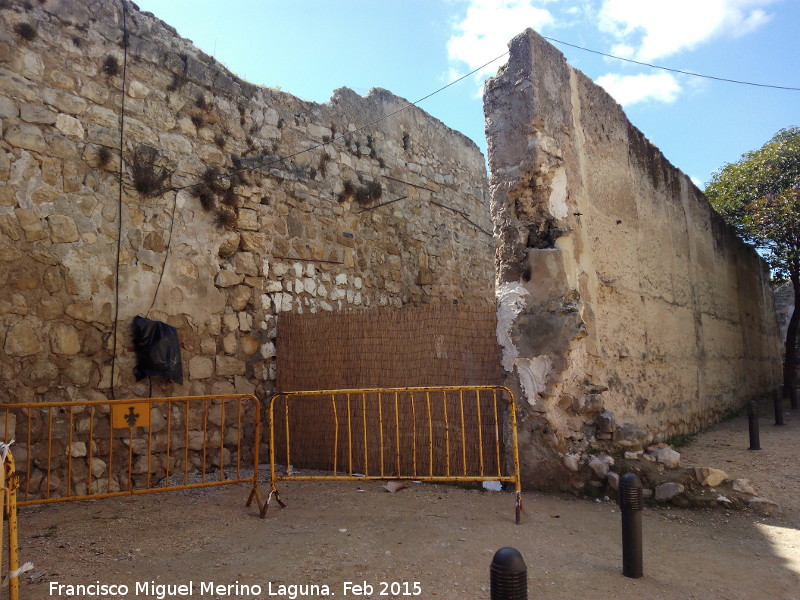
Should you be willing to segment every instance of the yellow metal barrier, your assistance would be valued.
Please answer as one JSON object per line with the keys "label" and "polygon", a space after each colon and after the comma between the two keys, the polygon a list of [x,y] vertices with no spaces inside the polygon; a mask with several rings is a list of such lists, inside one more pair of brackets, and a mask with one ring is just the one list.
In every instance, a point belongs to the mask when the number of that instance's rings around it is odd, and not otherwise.
{"label": "yellow metal barrier", "polygon": [[[9,600],[18,600],[19,588],[18,530],[17,525],[17,508],[16,493],[18,481],[16,476],[13,456],[9,451],[4,458],[0,471],[2,471],[3,481],[2,489],[5,506],[3,511],[4,519],[8,521],[8,574]],[[2,563],[2,537],[0,535],[0,566]]]}
{"label": "yellow metal barrier", "polygon": [[[269,403],[271,491],[262,510],[263,517],[273,496],[282,507],[276,482],[288,480],[340,481],[345,480],[416,480],[432,482],[472,482],[495,481],[513,483],[516,491],[516,523],[520,521],[521,491],[515,402],[512,394],[507,388],[499,386],[468,386],[304,391],[276,394]],[[320,474],[297,473],[297,466],[325,472]],[[285,464],[284,474],[278,474],[278,460]]]}
{"label": "yellow metal barrier", "polygon": [[259,445],[261,434],[260,402],[252,395],[226,395],[75,402],[52,402],[0,405],[0,428],[6,442],[16,438],[12,451],[17,455],[15,481],[21,495],[19,506],[93,498],[101,498],[240,483],[252,484],[247,506],[255,499],[262,514],[265,507],[258,485]]}

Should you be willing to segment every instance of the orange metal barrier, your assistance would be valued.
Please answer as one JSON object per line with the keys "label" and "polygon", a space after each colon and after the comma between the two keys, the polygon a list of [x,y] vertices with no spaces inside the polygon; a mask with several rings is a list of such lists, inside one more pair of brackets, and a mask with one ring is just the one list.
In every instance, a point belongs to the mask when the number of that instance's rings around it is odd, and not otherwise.
{"label": "orange metal barrier", "polygon": [[247,507],[255,498],[260,510],[266,509],[258,485],[259,445],[261,434],[261,405],[253,395],[226,395],[71,402],[52,402],[0,405],[0,428],[7,443],[16,438],[11,450],[15,454],[20,506],[82,499],[111,497],[239,483],[252,483]]}
{"label": "orange metal barrier", "polygon": [[[516,523],[520,520],[521,492],[515,402],[512,394],[507,388],[499,386],[466,386],[306,391],[284,393],[273,396],[269,406],[271,491],[262,510],[263,517],[273,496],[282,506],[276,482],[288,480],[340,481],[345,480],[416,480],[432,482],[472,482],[495,481],[514,483],[516,493]],[[325,471],[317,474],[297,472],[297,467]],[[284,473],[278,474],[277,461],[285,463]],[[512,454],[506,459],[506,450]]]}
{"label": "orange metal barrier", "polygon": [[[3,500],[0,505],[3,509],[3,520],[8,521],[8,572],[6,576],[8,582],[9,592],[8,596],[9,600],[18,600],[19,594],[19,575],[21,571],[19,568],[18,549],[17,508],[16,495],[17,480],[14,474],[15,470],[13,457],[6,446],[2,445],[0,451],[2,455],[2,465],[0,465],[0,480],[2,480],[2,496]],[[2,536],[0,536],[0,565],[2,565]]]}

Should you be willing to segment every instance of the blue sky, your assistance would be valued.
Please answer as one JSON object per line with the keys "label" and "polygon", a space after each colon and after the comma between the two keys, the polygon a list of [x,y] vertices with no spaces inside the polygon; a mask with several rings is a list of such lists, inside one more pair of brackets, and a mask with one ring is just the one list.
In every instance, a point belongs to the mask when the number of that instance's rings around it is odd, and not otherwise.
{"label": "blue sky", "polygon": [[[277,87],[307,100],[326,103],[335,88],[347,86],[364,95],[373,87],[383,87],[413,102],[505,52],[510,38],[530,26],[544,35],[598,51],[673,68],[732,79],[800,88],[800,0],[457,0],[135,0],[142,10],[150,11],[243,78],[260,85]],[[745,152],[759,147],[783,127],[800,126],[800,92],[732,84],[665,72],[555,44],[572,65],[606,88],[623,106],[629,118],[670,160],[702,186],[723,164],[737,160]],[[420,103],[420,107],[474,140],[486,152],[480,82],[507,61],[505,56],[473,76]]]}

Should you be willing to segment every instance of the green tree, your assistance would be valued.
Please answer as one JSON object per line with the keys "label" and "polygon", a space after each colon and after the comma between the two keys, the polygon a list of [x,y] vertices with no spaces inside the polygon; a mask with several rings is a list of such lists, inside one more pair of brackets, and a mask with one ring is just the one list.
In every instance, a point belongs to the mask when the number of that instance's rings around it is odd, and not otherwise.
{"label": "green tree", "polygon": [[705,192],[711,203],[727,222],[735,228],[742,238],[755,246],[770,265],[776,277],[790,279],[794,290],[794,309],[787,329],[783,378],[783,394],[790,397],[793,409],[797,407],[797,397],[795,389],[798,329],[800,325],[800,127],[791,127],[780,131],[760,149],[746,153],[739,161],[727,165],[715,173]]}

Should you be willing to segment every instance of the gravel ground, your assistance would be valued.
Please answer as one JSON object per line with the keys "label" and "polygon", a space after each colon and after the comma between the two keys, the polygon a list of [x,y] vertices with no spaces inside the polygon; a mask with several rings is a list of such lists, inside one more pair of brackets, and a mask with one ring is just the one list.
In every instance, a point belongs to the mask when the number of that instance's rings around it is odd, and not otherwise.
{"label": "gravel ground", "polygon": [[[414,598],[468,599],[489,598],[489,567],[494,551],[507,544],[520,550],[528,566],[529,598],[708,599],[800,599],[800,412],[788,410],[785,427],[775,427],[766,406],[761,424],[761,452],[748,452],[747,417],[726,422],[698,436],[692,444],[680,449],[687,465],[722,467],[730,477],[748,477],[761,495],[780,503],[783,512],[770,518],[747,511],[693,510],[649,506],[643,513],[645,577],[631,580],[621,575],[620,516],[615,504],[533,493],[524,494],[523,523],[514,525],[513,494],[420,483],[393,494],[372,482],[287,482],[280,486],[287,508],[270,507],[266,520],[259,519],[255,507],[243,507],[249,490],[241,485],[24,508],[20,510],[20,560],[34,562],[34,569],[21,577],[21,599],[76,598],[158,598],[225,599],[243,600],[328,597],[324,592],[339,598]],[[127,594],[70,594],[68,587],[52,594],[53,585],[95,584],[130,586]],[[193,592],[169,594],[158,585],[188,585],[191,580]],[[136,582],[151,584],[147,592],[136,594]],[[200,588],[204,581],[228,587],[212,590]]]}

